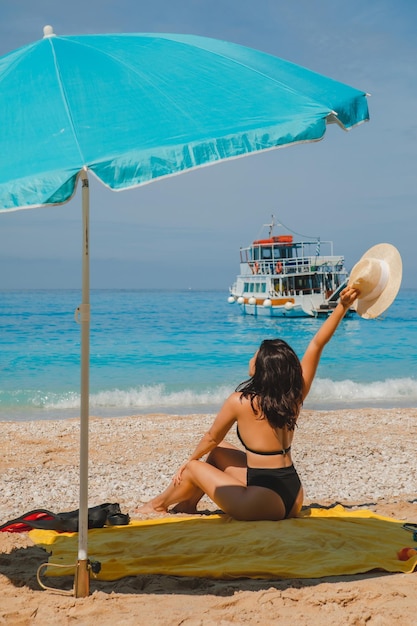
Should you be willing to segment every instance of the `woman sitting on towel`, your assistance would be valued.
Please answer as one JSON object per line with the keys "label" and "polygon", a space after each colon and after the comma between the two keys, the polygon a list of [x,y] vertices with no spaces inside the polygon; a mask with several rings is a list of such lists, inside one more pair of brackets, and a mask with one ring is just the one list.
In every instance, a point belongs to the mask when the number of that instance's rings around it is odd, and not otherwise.
{"label": "woman sitting on towel", "polygon": [[[296,516],[302,507],[303,499],[303,488],[291,458],[291,447],[300,410],[312,384],[323,349],[333,335],[340,322],[357,297],[358,291],[350,286],[341,291],[340,301],[310,343],[301,361],[287,343],[281,339],[264,340],[249,363],[249,379],[238,386],[235,392],[228,397],[209,430],[201,439],[192,455],[178,470],[171,483],[165,491],[137,509],[137,513],[148,513],[166,512],[171,505],[176,505],[171,512],[196,513],[199,500],[205,494],[219,506],[221,510],[238,520],[280,520]],[[244,448],[244,452],[223,440],[226,435],[235,423],[238,437]],[[205,463],[199,459],[208,453]]]}

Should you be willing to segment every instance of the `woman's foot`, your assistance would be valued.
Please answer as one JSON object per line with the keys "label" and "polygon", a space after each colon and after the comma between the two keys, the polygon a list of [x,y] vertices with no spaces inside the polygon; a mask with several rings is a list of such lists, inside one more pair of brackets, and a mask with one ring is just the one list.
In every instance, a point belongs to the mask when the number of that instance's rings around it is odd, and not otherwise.
{"label": "woman's foot", "polygon": [[142,515],[159,514],[166,514],[167,510],[162,507],[156,507],[153,505],[153,501],[148,501],[150,502],[145,503],[137,508],[136,508],[134,512]]}

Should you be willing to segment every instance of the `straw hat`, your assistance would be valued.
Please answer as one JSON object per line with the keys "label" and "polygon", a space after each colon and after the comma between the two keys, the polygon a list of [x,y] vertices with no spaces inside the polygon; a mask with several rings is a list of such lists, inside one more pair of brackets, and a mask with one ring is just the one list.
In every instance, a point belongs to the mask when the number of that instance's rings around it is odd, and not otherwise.
{"label": "straw hat", "polygon": [[392,244],[383,243],[374,246],[367,251],[353,268],[350,274],[348,285],[357,289],[361,293],[353,305],[359,315],[366,319],[372,319],[382,314],[393,302],[400,287],[402,276],[402,260],[398,251]]}

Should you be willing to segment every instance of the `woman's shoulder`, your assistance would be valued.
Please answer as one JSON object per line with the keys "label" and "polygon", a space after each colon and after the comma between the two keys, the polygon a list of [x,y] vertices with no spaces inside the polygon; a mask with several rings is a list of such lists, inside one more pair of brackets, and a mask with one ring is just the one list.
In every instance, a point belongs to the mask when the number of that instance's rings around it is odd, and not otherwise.
{"label": "woman's shoulder", "polygon": [[244,399],[242,396],[241,392],[235,391],[229,395],[229,396],[226,401],[228,404],[233,405],[240,405]]}
{"label": "woman's shoulder", "polygon": [[225,404],[236,414],[234,415],[240,416],[244,414],[248,411],[253,414],[253,410],[250,398],[246,397],[239,391],[235,391],[228,397]]}
{"label": "woman's shoulder", "polygon": [[238,411],[244,407],[249,404],[250,406],[250,399],[243,396],[241,392],[236,391],[231,393],[225,401],[225,405],[227,405],[231,408],[233,408]]}

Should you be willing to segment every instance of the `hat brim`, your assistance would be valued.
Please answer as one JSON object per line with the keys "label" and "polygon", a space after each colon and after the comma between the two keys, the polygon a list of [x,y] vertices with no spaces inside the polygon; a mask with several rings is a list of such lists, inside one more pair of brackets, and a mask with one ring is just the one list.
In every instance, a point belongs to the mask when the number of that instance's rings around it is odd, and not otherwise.
{"label": "hat brim", "polygon": [[[393,302],[400,288],[402,277],[402,260],[399,252],[392,244],[382,243],[372,247],[361,257],[360,261],[368,258],[381,260],[388,264],[389,268],[389,278],[386,286],[380,295],[372,300],[366,300],[359,297],[352,306],[360,316],[366,319],[372,319],[381,315]],[[355,273],[355,266],[352,270],[349,278],[348,285],[352,285],[358,277]]]}

